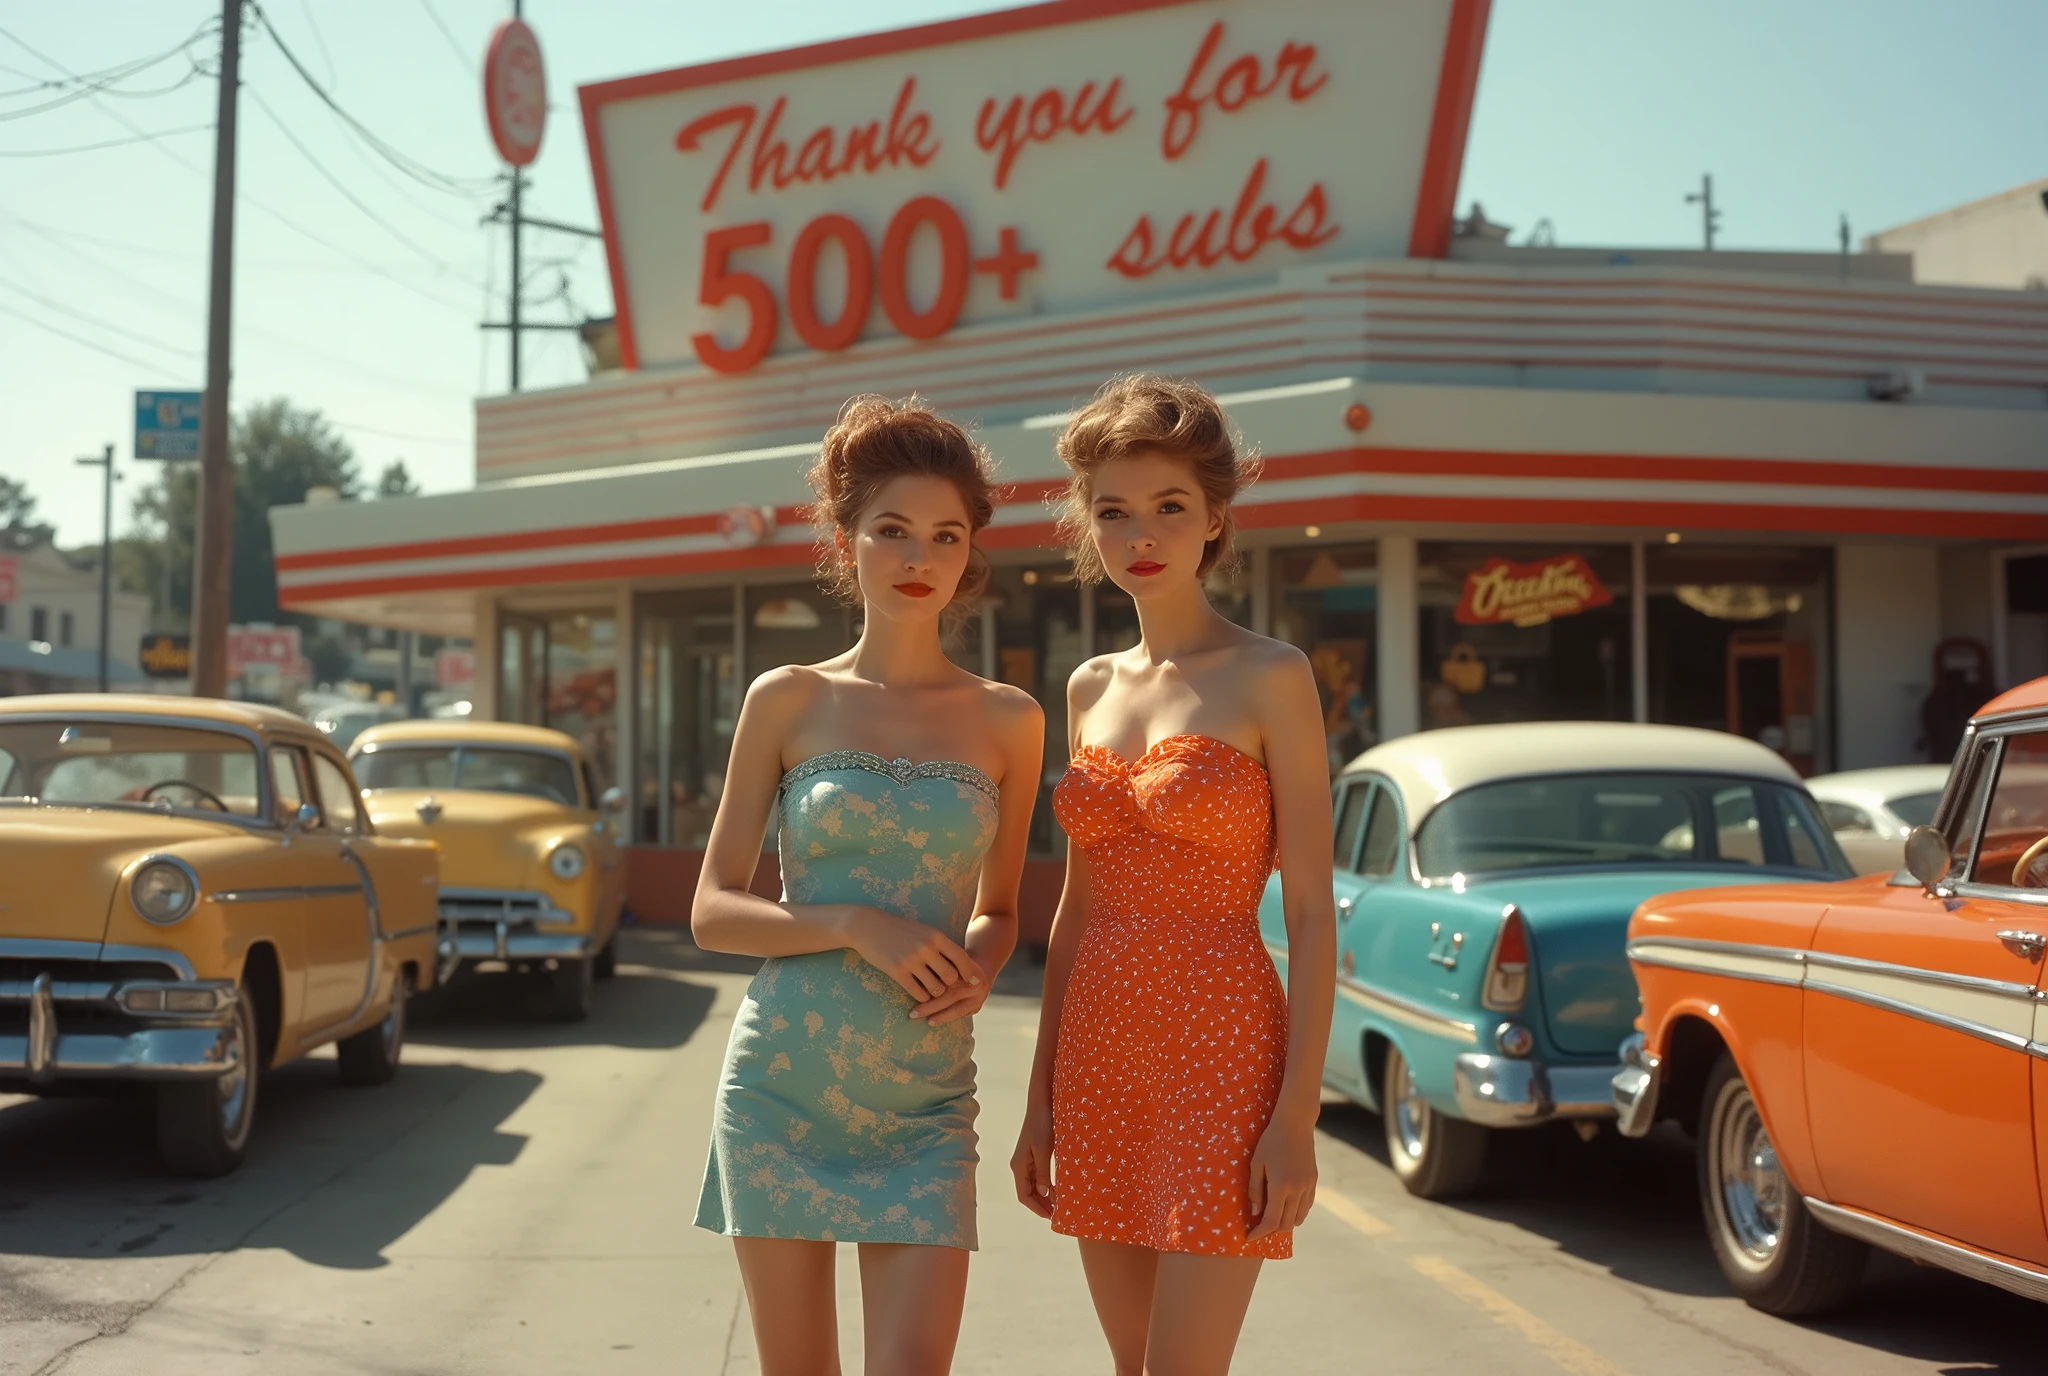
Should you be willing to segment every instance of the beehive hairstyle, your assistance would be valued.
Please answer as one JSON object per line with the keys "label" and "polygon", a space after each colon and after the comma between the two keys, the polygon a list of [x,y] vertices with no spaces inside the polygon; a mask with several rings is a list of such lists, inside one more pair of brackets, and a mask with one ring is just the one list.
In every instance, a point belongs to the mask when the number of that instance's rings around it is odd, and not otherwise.
{"label": "beehive hairstyle", "polygon": [[994,468],[990,455],[958,425],[932,411],[914,396],[896,404],[878,395],[859,395],[847,401],[823,439],[818,457],[806,475],[815,497],[811,512],[818,539],[819,579],[828,590],[851,604],[861,599],[854,561],[840,550],[838,535],[851,537],[862,513],[887,481],[908,474],[938,477],[953,483],[961,495],[971,527],[969,560],[948,610],[965,612],[986,588],[990,566],[973,537],[989,524],[997,501]]}
{"label": "beehive hairstyle", "polygon": [[1199,574],[1235,564],[1233,501],[1257,477],[1260,465],[1257,455],[1243,450],[1217,398],[1196,384],[1149,374],[1130,374],[1113,378],[1069,421],[1056,447],[1072,476],[1057,507],[1056,528],[1071,557],[1078,581],[1094,585],[1107,575],[1090,536],[1094,476],[1104,463],[1152,451],[1186,464],[1210,508],[1222,514],[1222,531],[1206,543]]}

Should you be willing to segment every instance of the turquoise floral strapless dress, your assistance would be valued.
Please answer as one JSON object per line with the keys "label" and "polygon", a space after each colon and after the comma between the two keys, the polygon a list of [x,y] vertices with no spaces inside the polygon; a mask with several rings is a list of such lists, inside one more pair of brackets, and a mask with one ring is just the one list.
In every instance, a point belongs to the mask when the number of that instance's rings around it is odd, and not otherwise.
{"label": "turquoise floral strapless dress", "polygon": [[[751,984],[733,1025],[715,1108],[710,1153],[696,1223],[725,1235],[975,1248],[976,1101],[971,1018],[932,1027],[908,1016],[915,1003],[894,979],[849,949],[767,960]],[[972,911],[983,857],[997,830],[999,790],[982,771],[954,762],[911,763],[856,751],[834,751],[804,762],[784,775],[779,792],[779,847],[786,902],[858,903],[917,920],[963,942]]]}

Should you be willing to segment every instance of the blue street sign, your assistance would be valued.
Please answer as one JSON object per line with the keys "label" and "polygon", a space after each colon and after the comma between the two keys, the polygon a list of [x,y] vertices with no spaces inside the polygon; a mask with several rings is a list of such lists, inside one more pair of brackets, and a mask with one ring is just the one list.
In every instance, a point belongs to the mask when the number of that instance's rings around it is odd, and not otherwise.
{"label": "blue street sign", "polygon": [[136,395],[136,427],[133,453],[136,460],[189,460],[198,458],[202,393],[195,391],[137,391]]}

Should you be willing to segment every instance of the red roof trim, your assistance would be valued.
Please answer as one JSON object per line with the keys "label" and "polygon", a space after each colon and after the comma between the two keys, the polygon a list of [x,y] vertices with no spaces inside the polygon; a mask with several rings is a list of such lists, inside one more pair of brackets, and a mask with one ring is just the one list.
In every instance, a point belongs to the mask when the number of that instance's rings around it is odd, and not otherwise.
{"label": "red roof trim", "polygon": [[1426,154],[1415,205],[1408,254],[1417,258],[1445,258],[1448,249],[1490,10],[1491,0],[1453,0]]}
{"label": "red roof trim", "polygon": [[586,110],[614,101],[644,97],[750,77],[854,61],[879,56],[1188,4],[1195,0],[1054,0],[1044,3],[754,54],[591,84],[579,88]]}

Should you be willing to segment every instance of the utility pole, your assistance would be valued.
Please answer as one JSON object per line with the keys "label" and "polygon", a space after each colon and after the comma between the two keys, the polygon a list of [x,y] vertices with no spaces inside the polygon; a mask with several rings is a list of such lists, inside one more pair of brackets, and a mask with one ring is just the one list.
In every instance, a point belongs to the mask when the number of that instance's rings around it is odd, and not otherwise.
{"label": "utility pole", "polygon": [[211,252],[206,379],[201,418],[201,454],[192,613],[193,694],[202,697],[225,697],[227,685],[227,634],[232,588],[233,466],[229,451],[230,339],[238,93],[243,0],[224,0],[216,128],[217,133]]}
{"label": "utility pole", "polygon": [[104,694],[110,691],[110,627],[112,524],[113,489],[115,481],[114,444],[105,444],[102,457],[81,457],[75,462],[82,466],[98,466],[103,468],[103,536],[100,560],[100,580],[98,606],[98,624],[99,628],[97,673],[98,691]]}
{"label": "utility pole", "polygon": [[[521,259],[522,193],[524,176],[520,166],[511,166],[510,218],[509,344],[510,348],[509,390],[515,393],[520,390],[522,265]],[[515,21],[523,21],[523,0],[513,0],[513,14]]]}
{"label": "utility pole", "polygon": [[[521,300],[522,290],[521,237],[522,211],[521,198],[524,175],[520,168],[512,167],[509,205],[510,245],[510,281],[508,294],[510,362],[509,375],[509,391],[517,393],[521,385]],[[520,7],[515,3],[515,18]]]}
{"label": "utility pole", "polygon": [[1713,252],[1720,214],[1714,205],[1713,187],[1711,174],[1703,174],[1701,191],[1687,194],[1685,201],[1689,204],[1701,204],[1704,233],[1704,246],[1707,251]]}

